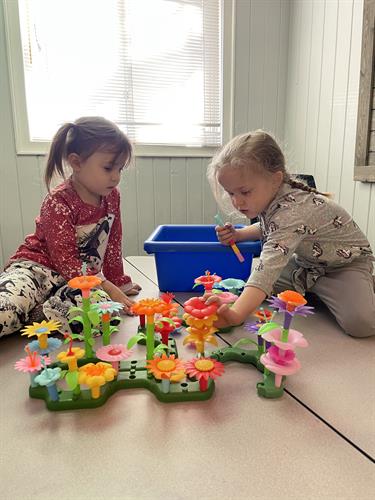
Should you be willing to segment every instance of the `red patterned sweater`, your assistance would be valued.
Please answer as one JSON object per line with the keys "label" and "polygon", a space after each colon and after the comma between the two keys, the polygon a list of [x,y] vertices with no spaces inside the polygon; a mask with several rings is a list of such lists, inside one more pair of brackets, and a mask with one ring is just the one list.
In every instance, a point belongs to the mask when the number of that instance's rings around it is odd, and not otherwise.
{"label": "red patterned sweater", "polygon": [[10,259],[9,263],[21,260],[29,260],[43,265],[59,273],[66,280],[81,274],[83,261],[88,264],[87,274],[96,274],[101,271],[106,278],[116,285],[121,286],[131,282],[131,278],[124,274],[122,255],[122,230],[120,208],[120,193],[116,188],[107,196],[102,198],[100,207],[96,207],[83,202],[74,189],[70,179],[57,186],[44,200],[39,215],[36,219],[36,228],[35,233],[27,236],[24,242]]}

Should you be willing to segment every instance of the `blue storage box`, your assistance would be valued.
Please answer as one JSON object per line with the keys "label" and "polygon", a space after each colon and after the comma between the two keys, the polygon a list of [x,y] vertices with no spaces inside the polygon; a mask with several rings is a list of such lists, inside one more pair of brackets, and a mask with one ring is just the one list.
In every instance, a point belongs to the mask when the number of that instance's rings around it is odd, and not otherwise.
{"label": "blue storage box", "polygon": [[230,246],[225,246],[218,242],[215,230],[215,225],[159,225],[144,244],[144,250],[150,254],[155,254],[155,258],[159,287],[161,291],[178,292],[188,292],[193,291],[194,279],[205,274],[206,269],[224,278],[238,278],[246,281],[250,274],[253,255],[260,255],[260,241],[239,243],[238,246],[246,262],[240,263]]}

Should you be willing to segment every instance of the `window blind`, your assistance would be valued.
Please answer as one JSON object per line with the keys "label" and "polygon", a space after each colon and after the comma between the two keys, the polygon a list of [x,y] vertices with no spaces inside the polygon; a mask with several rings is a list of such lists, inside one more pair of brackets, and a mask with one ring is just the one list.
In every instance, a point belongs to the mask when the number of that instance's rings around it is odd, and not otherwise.
{"label": "window blind", "polygon": [[32,141],[50,140],[60,124],[86,115],[101,115],[116,122],[136,144],[144,144],[203,147],[220,145],[222,138],[222,9],[221,0],[19,0],[19,9],[29,133]]}

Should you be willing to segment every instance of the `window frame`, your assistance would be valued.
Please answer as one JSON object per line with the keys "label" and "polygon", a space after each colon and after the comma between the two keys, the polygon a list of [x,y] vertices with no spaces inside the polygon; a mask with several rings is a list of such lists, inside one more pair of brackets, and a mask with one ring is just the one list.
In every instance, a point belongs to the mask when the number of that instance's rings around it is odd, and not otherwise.
{"label": "window frame", "polygon": [[[20,35],[18,1],[10,0],[3,0],[4,9],[6,44],[9,76],[11,95],[14,131],[17,155],[46,155],[49,149],[50,142],[30,141],[27,114],[21,34]],[[233,135],[233,92],[234,80],[235,0],[220,0],[222,4],[223,38],[222,43],[223,59],[222,64],[223,72],[222,141],[224,145]],[[211,157],[217,149],[216,147],[191,147],[159,145],[138,145],[134,144],[135,156],[172,157]]]}
{"label": "window frame", "polygon": [[356,140],[354,172],[354,181],[375,182],[375,164],[369,164],[369,155],[371,128],[371,121],[375,119],[375,82],[375,38],[374,34],[375,28],[375,0],[364,0],[363,9],[363,20],[362,43],[360,75],[358,107]]}

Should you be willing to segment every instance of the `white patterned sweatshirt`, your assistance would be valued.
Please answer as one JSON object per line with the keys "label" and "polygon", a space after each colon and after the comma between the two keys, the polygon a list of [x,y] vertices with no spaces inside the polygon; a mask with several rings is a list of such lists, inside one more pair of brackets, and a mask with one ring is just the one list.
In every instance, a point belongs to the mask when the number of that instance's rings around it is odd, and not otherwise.
{"label": "white patterned sweatshirt", "polygon": [[327,268],[339,268],[347,265],[354,260],[375,260],[369,242],[364,234],[346,210],[331,199],[315,193],[310,193],[283,183],[275,197],[266,210],[260,214],[258,223],[262,236],[262,249],[259,262],[253,270],[246,284],[259,288],[270,296],[274,284],[291,258],[295,259],[301,273],[295,273],[293,280],[296,290],[303,293],[313,285],[320,276],[324,275]]}

